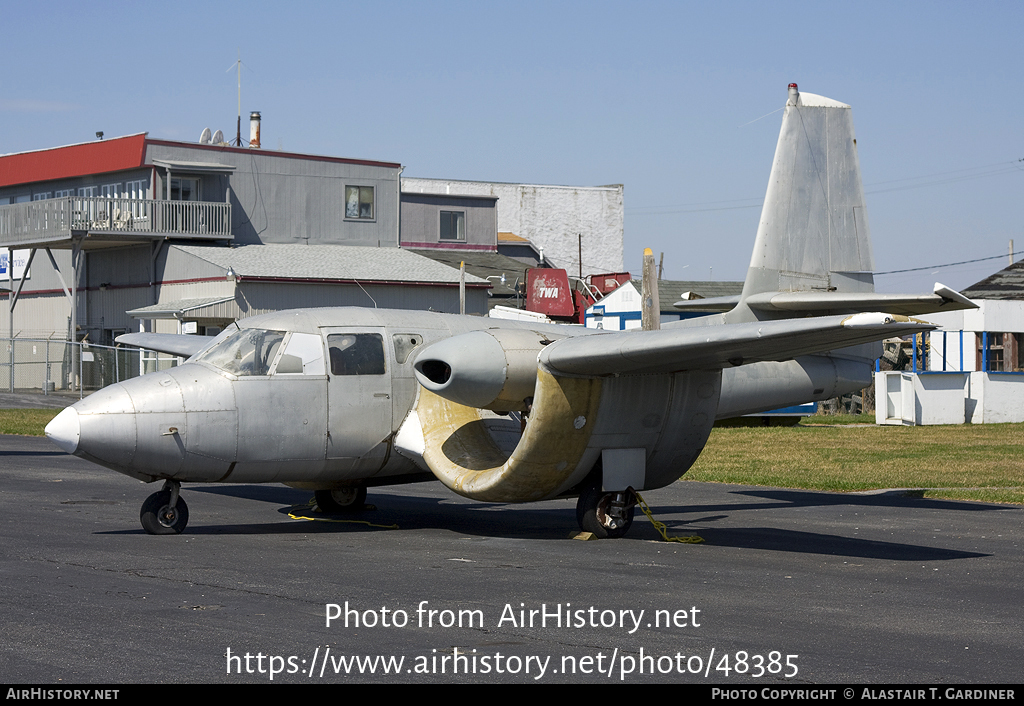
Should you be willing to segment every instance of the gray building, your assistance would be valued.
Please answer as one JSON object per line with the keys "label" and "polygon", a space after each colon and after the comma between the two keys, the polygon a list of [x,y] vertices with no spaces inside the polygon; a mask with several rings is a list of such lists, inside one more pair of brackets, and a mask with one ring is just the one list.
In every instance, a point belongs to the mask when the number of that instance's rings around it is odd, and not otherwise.
{"label": "gray building", "polygon": [[[270,297],[278,309],[302,306],[356,304],[459,311],[458,280],[428,260],[400,250],[399,164],[154,139],[142,134],[0,157],[0,246],[12,254],[1,275],[16,294],[8,297],[2,336],[87,338],[95,343],[109,343],[117,334],[144,326],[165,330],[171,325],[150,306],[178,312],[173,323],[206,320],[211,327],[237,316],[265,311]],[[467,312],[486,312],[486,282],[469,278]],[[221,301],[214,309],[175,308],[175,302],[226,297],[229,290],[238,298],[233,306]],[[476,215],[472,216],[461,231],[477,238]],[[413,288],[415,296],[398,293],[405,285]],[[423,241],[411,222],[412,238]],[[353,250],[329,246],[361,246]]]}
{"label": "gray building", "polygon": [[469,251],[484,251],[493,252],[497,250],[496,196],[455,195],[402,192],[401,197],[401,247]]}

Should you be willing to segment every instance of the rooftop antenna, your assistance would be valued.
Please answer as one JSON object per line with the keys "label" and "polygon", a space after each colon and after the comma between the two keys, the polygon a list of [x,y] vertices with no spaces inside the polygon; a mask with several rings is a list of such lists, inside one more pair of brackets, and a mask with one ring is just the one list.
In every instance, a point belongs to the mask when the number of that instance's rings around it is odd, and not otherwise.
{"label": "rooftop antenna", "polygon": [[231,68],[236,68],[237,74],[238,98],[237,128],[235,141],[229,144],[240,147],[242,145],[241,134],[241,72],[242,63],[240,59],[240,48],[238,54],[238,59],[229,67],[227,71],[231,71]]}

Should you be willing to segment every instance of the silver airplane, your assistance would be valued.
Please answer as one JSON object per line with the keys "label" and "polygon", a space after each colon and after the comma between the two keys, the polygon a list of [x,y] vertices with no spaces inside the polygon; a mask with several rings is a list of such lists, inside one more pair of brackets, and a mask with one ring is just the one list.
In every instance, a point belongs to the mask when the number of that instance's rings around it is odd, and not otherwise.
{"label": "silver airplane", "polygon": [[869,386],[880,339],[929,331],[935,327],[907,315],[975,306],[960,294],[937,284],[932,294],[875,294],[872,277],[873,263],[849,105],[799,91],[792,83],[748,275],[740,297],[681,302],[677,306],[711,313],[650,330],[614,332],[416,311],[339,308],[288,310],[237,321],[215,338],[138,333],[121,336],[119,341],[189,357],[182,365],[106,387],[63,411],[46,428],[46,435],[63,450],[143,481],[165,481],[141,506],[141,525],[151,534],[180,533],[186,526],[189,511],[179,492],[183,482],[279,483],[312,491],[325,514],[362,510],[368,487],[436,479],[460,495],[485,502],[519,503],[576,496],[579,527],[600,537],[624,536],[634,517],[635,492],[661,488],[679,479],[700,455],[716,419],[834,397]]}

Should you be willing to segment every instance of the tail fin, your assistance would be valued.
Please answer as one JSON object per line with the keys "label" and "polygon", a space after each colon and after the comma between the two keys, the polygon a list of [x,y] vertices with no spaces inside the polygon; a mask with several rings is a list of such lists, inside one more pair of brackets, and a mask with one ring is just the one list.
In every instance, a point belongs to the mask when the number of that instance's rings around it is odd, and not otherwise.
{"label": "tail fin", "polygon": [[931,293],[903,294],[874,294],[874,264],[850,106],[816,95],[798,92],[796,84],[791,85],[750,266],[738,303],[733,296],[675,303],[677,310],[725,313],[715,323],[739,323],[757,320],[863,312],[885,312],[909,315],[977,307],[969,299],[937,282]]}
{"label": "tail fin", "polygon": [[872,271],[874,264],[850,106],[821,96],[798,92],[796,84],[791,84],[768,187],[742,298],[765,292],[833,291],[846,292],[874,292]]}

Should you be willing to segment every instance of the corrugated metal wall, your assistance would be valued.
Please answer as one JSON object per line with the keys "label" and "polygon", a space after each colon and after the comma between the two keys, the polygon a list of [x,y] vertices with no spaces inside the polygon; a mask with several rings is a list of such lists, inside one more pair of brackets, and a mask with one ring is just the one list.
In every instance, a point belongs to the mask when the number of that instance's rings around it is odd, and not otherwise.
{"label": "corrugated metal wall", "polygon": [[[459,313],[458,287],[424,286],[402,286],[365,284],[361,287],[350,284],[296,284],[246,281],[239,284],[233,301],[207,307],[183,316],[184,321],[197,320],[201,322],[229,321],[281,310],[298,308],[351,306],[373,308],[392,309],[430,310],[448,313]],[[166,285],[161,288],[161,302],[167,302],[187,298],[213,296],[226,293],[213,282],[182,285]],[[468,288],[466,294],[466,309],[469,314],[485,315],[487,310],[487,294],[485,289]],[[177,322],[173,320],[161,320],[156,323],[156,332],[177,333]]]}
{"label": "corrugated metal wall", "polygon": [[[495,200],[488,199],[472,199],[441,195],[408,193],[402,195],[401,212],[402,242],[410,247],[441,244],[454,246],[465,245],[497,249],[497,225]],[[441,211],[457,211],[465,214],[465,239],[461,241],[440,241],[440,215]]]}
{"label": "corrugated metal wall", "polygon": [[[254,150],[244,153],[178,145],[150,144],[147,149],[147,162],[151,164],[154,159],[213,162],[235,166],[236,170],[230,179],[232,194],[232,230],[237,244],[274,243],[317,243],[398,246],[398,169],[387,167],[274,155],[272,151]],[[375,213],[373,220],[345,219],[345,186],[374,186]],[[224,189],[217,177],[205,176],[201,200],[213,201],[224,200]],[[158,168],[158,182],[163,180],[163,171]],[[211,184],[209,197],[205,184],[208,178]]]}

